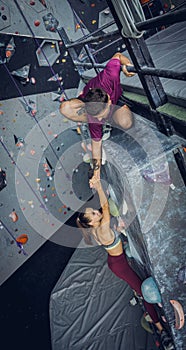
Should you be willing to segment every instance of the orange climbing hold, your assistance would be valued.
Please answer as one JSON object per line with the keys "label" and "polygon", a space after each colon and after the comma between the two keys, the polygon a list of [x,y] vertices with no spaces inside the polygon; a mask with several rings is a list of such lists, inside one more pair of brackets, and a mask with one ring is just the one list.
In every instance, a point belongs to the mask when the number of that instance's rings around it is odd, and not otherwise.
{"label": "orange climbing hold", "polygon": [[27,243],[28,239],[28,236],[25,234],[21,234],[20,236],[16,238],[16,241],[21,244],[23,245]]}

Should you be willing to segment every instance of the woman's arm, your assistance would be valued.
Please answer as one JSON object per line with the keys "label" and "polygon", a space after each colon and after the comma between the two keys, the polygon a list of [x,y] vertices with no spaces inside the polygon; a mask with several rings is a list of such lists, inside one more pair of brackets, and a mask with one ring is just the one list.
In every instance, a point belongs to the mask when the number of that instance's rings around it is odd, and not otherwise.
{"label": "woman's arm", "polygon": [[104,191],[103,190],[101,183],[102,182],[94,177],[93,178],[89,180],[89,183],[91,188],[95,188],[97,192],[99,197],[100,203],[102,210],[103,217],[102,220],[102,225],[105,225],[103,224],[108,223],[110,226],[110,217],[109,206],[107,198]]}

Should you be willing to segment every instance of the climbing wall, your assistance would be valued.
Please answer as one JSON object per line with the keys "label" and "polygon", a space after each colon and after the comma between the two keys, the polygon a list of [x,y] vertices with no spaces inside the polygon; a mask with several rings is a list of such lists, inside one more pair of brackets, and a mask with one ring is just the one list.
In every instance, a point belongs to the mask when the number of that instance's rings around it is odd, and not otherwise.
{"label": "climbing wall", "polygon": [[[81,204],[74,200],[72,185],[72,174],[77,165],[82,162],[82,153],[80,143],[81,139],[76,132],[76,125],[65,120],[60,114],[58,108],[58,103],[52,102],[52,93],[37,95],[34,99],[32,96],[27,97],[26,101],[34,100],[37,107],[37,116],[34,117],[25,111],[25,107],[19,99],[14,100],[2,101],[3,120],[2,124],[1,143],[1,166],[6,172],[6,177],[7,185],[1,192],[1,242],[2,246],[1,255],[1,283],[24,262],[48,239],[51,237]],[[27,234],[28,241],[24,248],[26,256],[14,240],[22,234]],[[73,145],[72,141],[78,152],[72,152]],[[69,163],[68,157],[71,149],[71,162]]]}
{"label": "climbing wall", "polygon": [[[60,228],[72,214],[78,210],[84,202],[91,197],[86,176],[88,165],[84,167],[84,176],[78,176],[82,167],[84,153],[81,146],[82,139],[75,124],[68,121],[59,114],[59,104],[63,99],[76,96],[79,76],[65,47],[58,32],[59,28],[64,27],[70,40],[77,40],[113,19],[105,1],[92,2],[88,1],[82,2],[61,0],[47,1],[9,1],[0,1],[0,74],[1,78],[0,99],[1,131],[0,139],[1,155],[0,167],[5,170],[7,186],[0,192],[1,226],[0,282],[1,284],[47,240],[55,238],[55,243],[73,247],[77,246],[80,236],[60,237]],[[173,310],[169,300],[177,299],[184,305],[185,268],[184,255],[180,252],[185,242],[183,226],[184,188],[182,179],[174,161],[173,152],[181,144],[175,139],[168,140],[164,137],[152,139],[155,132],[149,134],[149,129],[139,127],[138,117],[133,136],[129,133],[116,136],[114,143],[109,141],[105,143],[108,161],[118,170],[107,179],[114,186],[119,205],[126,221],[131,251],[136,260],[142,265],[144,274],[153,274],[161,291],[165,315],[171,327],[175,342],[182,350],[185,338],[184,329],[176,330]],[[117,40],[113,43],[109,42],[103,51],[101,42],[91,46],[90,51],[98,57],[101,62],[105,62],[114,52],[123,49],[121,40]],[[153,181],[154,167],[161,175],[162,167],[169,162],[172,184],[165,170],[165,183]],[[128,211],[124,213],[120,195],[126,193],[126,200]],[[83,189],[79,184],[78,192],[73,185],[73,177],[82,182]],[[81,58],[86,59],[86,52],[78,52]],[[137,146],[141,142],[140,153]],[[156,164],[151,165],[152,159]],[[118,180],[118,173],[122,176]],[[126,143],[130,150],[126,149]]]}
{"label": "climbing wall", "polygon": [[[105,147],[109,161],[117,167],[120,171],[120,175],[123,182],[124,194],[124,199],[127,204],[128,210],[124,213],[123,218],[126,224],[131,254],[139,264],[142,277],[154,276],[162,296],[160,312],[163,311],[162,320],[165,324],[170,326],[175,341],[176,349],[185,349],[185,326],[183,327],[183,320],[184,316],[180,313],[181,317],[179,321],[177,319],[178,314],[172,305],[171,300],[177,300],[182,306],[184,315],[186,302],[185,295],[185,246],[186,242],[185,233],[185,220],[186,208],[185,185],[174,156],[179,150],[184,158],[184,149],[176,138],[168,138],[155,130],[154,126],[135,116],[135,126],[127,132],[120,135],[116,136],[105,142]],[[120,213],[122,213],[122,205],[120,205]],[[113,172],[112,180],[115,175]],[[177,304],[173,302],[174,307]]]}
{"label": "climbing wall", "polygon": [[[62,99],[77,96],[77,89],[80,79],[69,54],[58,32],[61,27],[65,29],[69,39],[75,41],[113,20],[106,1],[99,2],[63,1],[30,1],[22,0],[20,1],[0,1],[0,74],[1,78],[0,99],[1,130],[0,135],[1,159],[0,166],[6,173],[7,186],[0,192],[1,218],[1,235],[2,249],[0,257],[0,283],[2,283],[48,239],[56,232],[60,231],[61,225],[91,196],[86,175],[88,165],[82,164],[84,151],[81,147],[81,137],[76,130],[77,125],[69,122],[59,114],[59,106]],[[97,51],[102,60],[108,59],[111,53],[117,50],[110,40],[107,47],[99,53],[102,44],[98,43],[90,48],[91,52]],[[84,172],[83,182],[84,188],[83,195],[79,196],[77,186],[73,184],[73,180],[80,181]],[[64,245],[76,247],[78,238],[65,238]],[[87,55],[78,48],[77,52],[84,60]],[[81,176],[77,177],[81,170]]]}

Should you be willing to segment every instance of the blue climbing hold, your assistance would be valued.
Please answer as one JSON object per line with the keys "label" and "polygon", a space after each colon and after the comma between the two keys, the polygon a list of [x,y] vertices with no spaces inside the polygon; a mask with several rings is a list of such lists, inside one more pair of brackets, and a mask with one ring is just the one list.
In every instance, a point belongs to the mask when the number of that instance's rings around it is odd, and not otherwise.
{"label": "blue climbing hold", "polygon": [[130,258],[132,258],[132,253],[131,255],[130,247],[128,243],[127,242],[124,246],[125,254]]}
{"label": "blue climbing hold", "polygon": [[149,277],[143,281],[141,288],[142,294],[146,302],[147,301],[149,303],[161,303],[161,296],[157,286],[153,278],[151,277]]}

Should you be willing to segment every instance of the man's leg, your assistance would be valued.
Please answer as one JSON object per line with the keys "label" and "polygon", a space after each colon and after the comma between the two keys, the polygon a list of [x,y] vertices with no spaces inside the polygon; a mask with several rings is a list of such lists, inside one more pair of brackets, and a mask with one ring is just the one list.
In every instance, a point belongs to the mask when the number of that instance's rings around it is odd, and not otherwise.
{"label": "man's leg", "polygon": [[122,129],[126,129],[124,130],[130,129],[133,125],[133,115],[131,111],[128,106],[124,105],[116,110],[113,115],[112,118],[115,124],[119,126]]}

